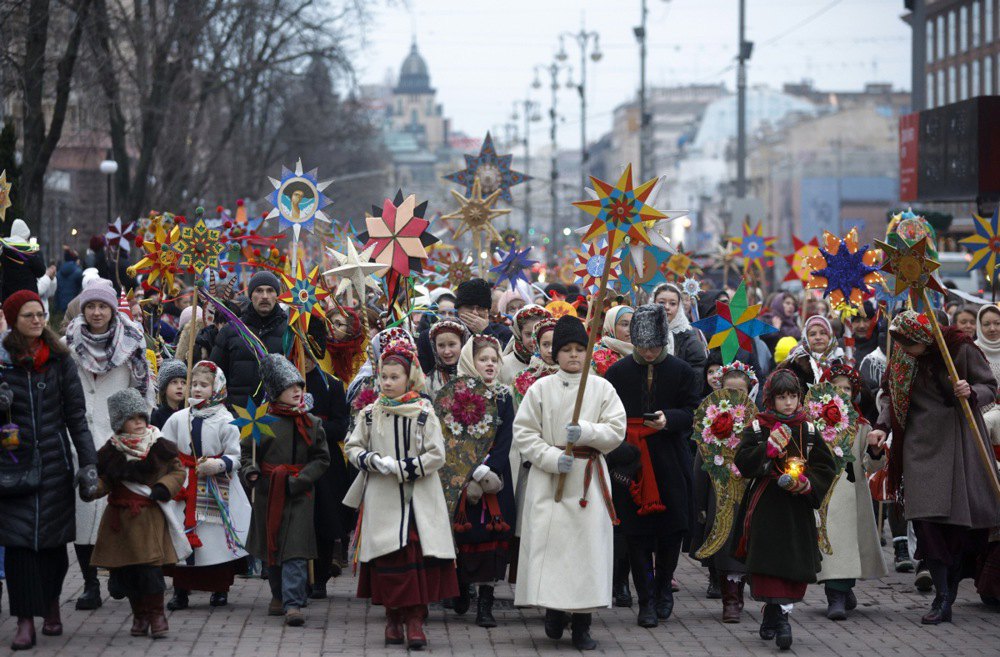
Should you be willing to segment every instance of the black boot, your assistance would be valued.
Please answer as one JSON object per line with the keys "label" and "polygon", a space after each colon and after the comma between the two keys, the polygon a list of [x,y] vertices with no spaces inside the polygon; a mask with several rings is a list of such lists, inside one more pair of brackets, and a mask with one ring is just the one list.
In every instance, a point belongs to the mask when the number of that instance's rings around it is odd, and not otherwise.
{"label": "black boot", "polygon": [[620,582],[614,589],[614,606],[630,608],[633,603],[633,599],[628,581]]}
{"label": "black boot", "polygon": [[706,593],[706,599],[722,599],[722,593],[719,584],[718,573],[714,567],[709,567],[708,572],[708,583]]}
{"label": "black boot", "polygon": [[459,596],[453,598],[453,609],[457,615],[464,615],[469,609],[471,602],[471,597],[469,594],[468,587],[462,583],[459,588]]}
{"label": "black boot", "polygon": [[948,573],[949,601],[953,606],[956,601],[960,583],[962,578],[962,569],[961,564],[953,567],[949,568]]}
{"label": "black boot", "polygon": [[494,586],[480,585],[479,590],[477,609],[476,623],[479,627],[488,628],[493,628],[497,626],[497,622],[493,616],[494,596]]}
{"label": "black boot", "polygon": [[637,619],[637,626],[645,628],[653,628],[658,626],[659,622],[652,600],[644,603],[640,601]]}
{"label": "black boot", "polygon": [[545,634],[551,639],[557,640],[562,638],[568,619],[568,614],[561,611],[550,609],[546,609],[544,622]]}
{"label": "black boot", "polygon": [[828,608],[826,613],[826,617],[831,620],[837,621],[846,620],[847,616],[846,607],[846,592],[840,591],[829,587],[825,587],[825,591],[828,603]]}
{"label": "black boot", "polygon": [[613,597],[613,605],[617,607],[632,607],[633,601],[629,585],[630,564],[628,547],[625,537],[619,533],[614,536],[613,569],[613,581],[612,585]]}
{"label": "black boot", "polygon": [[792,635],[792,631],[789,619],[789,614],[782,612],[779,605],[778,609],[779,613],[777,619],[777,623],[775,635],[776,646],[781,650],[787,650],[791,647],[793,639]]}
{"label": "black boot", "polygon": [[171,611],[175,611],[187,609],[189,606],[189,591],[175,587],[173,595],[166,605],[166,608]]}
{"label": "black boot", "polygon": [[858,602],[855,594],[851,588],[846,594],[845,608],[847,611],[851,611],[857,608]]}
{"label": "black boot", "polygon": [[573,647],[581,651],[588,650],[594,650],[597,646],[597,642],[590,636],[591,614],[581,614],[573,613],[571,621],[572,643]]}
{"label": "black boot", "polygon": [[89,566],[94,545],[73,544],[84,580],[84,592],[77,600],[75,606],[76,610],[94,610],[102,606],[101,592],[96,567]]}
{"label": "black boot", "polygon": [[657,627],[659,623],[655,609],[654,576],[652,563],[645,553],[634,553],[632,557],[632,570],[639,607],[637,619],[638,626],[646,628]]}
{"label": "black boot", "polygon": [[952,620],[952,597],[949,587],[949,568],[943,563],[927,560],[926,565],[930,572],[936,592],[930,611],[921,618],[921,624],[935,625]]}
{"label": "black boot", "polygon": [[901,540],[894,539],[894,563],[896,572],[903,573],[913,572],[914,566],[909,554],[907,541],[905,538]]}
{"label": "black boot", "polygon": [[933,578],[925,562],[923,561],[919,561],[916,567],[916,574],[914,583],[917,590],[924,593],[932,591],[934,585]]}
{"label": "black boot", "polygon": [[781,614],[780,606],[776,604],[765,604],[762,610],[762,618],[759,633],[760,638],[766,640],[774,640],[777,628]]}
{"label": "black boot", "polygon": [[228,605],[228,592],[214,592],[210,597],[210,606],[215,607],[222,607]]}
{"label": "black boot", "polygon": [[671,578],[667,577],[664,581],[656,583],[655,590],[655,610],[658,620],[668,620],[672,613],[674,605],[673,593],[671,583]]}

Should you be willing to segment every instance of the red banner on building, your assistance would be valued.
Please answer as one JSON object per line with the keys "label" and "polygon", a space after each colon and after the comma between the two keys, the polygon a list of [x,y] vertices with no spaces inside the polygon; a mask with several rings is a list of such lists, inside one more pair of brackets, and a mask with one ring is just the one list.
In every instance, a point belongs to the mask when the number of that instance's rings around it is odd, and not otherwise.
{"label": "red banner on building", "polygon": [[918,197],[918,174],[920,113],[911,113],[900,118],[899,125],[899,161],[900,201],[915,201]]}

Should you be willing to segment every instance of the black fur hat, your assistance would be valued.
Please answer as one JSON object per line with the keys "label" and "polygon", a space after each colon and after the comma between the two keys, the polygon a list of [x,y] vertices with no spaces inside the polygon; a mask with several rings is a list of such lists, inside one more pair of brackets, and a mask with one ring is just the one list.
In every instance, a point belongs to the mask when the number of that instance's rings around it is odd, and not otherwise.
{"label": "black fur hat", "polygon": [[636,309],[633,315],[630,326],[630,338],[634,347],[641,348],[652,348],[668,346],[669,338],[669,322],[664,307],[658,304],[646,304]]}
{"label": "black fur hat", "polygon": [[456,299],[455,304],[456,308],[460,308],[464,306],[471,306],[483,308],[490,310],[492,307],[492,289],[489,283],[483,279],[479,278],[474,278],[460,284],[456,291]]}
{"label": "black fur hat", "polygon": [[552,347],[552,356],[554,360],[561,349],[569,344],[576,343],[586,348],[588,341],[588,335],[583,323],[579,318],[569,315],[564,315],[557,322],[553,330]]}

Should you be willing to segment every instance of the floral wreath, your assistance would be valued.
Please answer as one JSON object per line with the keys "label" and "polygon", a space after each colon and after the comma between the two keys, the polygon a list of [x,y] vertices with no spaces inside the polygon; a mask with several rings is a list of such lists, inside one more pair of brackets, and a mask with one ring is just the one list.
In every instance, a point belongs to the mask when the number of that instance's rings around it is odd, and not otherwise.
{"label": "floral wreath", "polygon": [[438,392],[434,404],[435,410],[445,431],[446,443],[449,439],[464,440],[470,439],[477,441],[492,437],[496,430],[498,419],[496,408],[496,393],[479,378],[462,376],[451,380]]}
{"label": "floral wreath", "polygon": [[859,415],[852,402],[843,395],[831,382],[821,382],[810,387],[805,399],[805,408],[807,415],[833,453],[838,471],[843,469],[847,463],[853,461],[852,445],[857,426]]}
{"label": "floral wreath", "polygon": [[703,460],[702,467],[713,480],[722,481],[743,476],[733,461],[736,449],[739,445],[746,427],[752,423],[757,414],[757,408],[748,396],[739,391],[720,389],[710,394],[696,410],[694,420],[694,439],[698,444]]}
{"label": "floral wreath", "polygon": [[759,387],[759,380],[756,373],[751,366],[740,361],[734,361],[727,365],[723,365],[720,371],[719,378],[720,383],[727,373],[735,371],[741,372],[749,378],[751,383],[750,390],[750,395],[751,399],[756,397],[756,393]]}

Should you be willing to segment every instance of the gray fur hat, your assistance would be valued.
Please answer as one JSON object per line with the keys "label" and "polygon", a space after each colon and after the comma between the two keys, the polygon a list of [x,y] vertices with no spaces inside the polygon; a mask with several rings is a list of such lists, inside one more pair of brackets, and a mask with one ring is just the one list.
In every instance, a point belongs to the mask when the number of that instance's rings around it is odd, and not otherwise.
{"label": "gray fur hat", "polygon": [[133,388],[126,388],[113,393],[107,400],[109,418],[112,429],[116,433],[120,432],[126,421],[133,416],[140,415],[144,417],[148,423],[150,415],[148,405],[139,392]]}
{"label": "gray fur hat", "polygon": [[641,348],[652,348],[668,346],[669,340],[669,321],[665,310],[660,304],[647,304],[635,309],[630,325],[630,338],[634,347]]}
{"label": "gray fur hat", "polygon": [[305,382],[299,371],[287,358],[279,354],[269,354],[260,362],[260,376],[268,399],[274,401],[281,395],[284,390],[296,384],[305,386]]}
{"label": "gray fur hat", "polygon": [[165,390],[171,381],[178,378],[187,379],[187,372],[186,363],[179,359],[169,359],[162,362],[157,377],[157,389],[159,394],[163,394]]}

